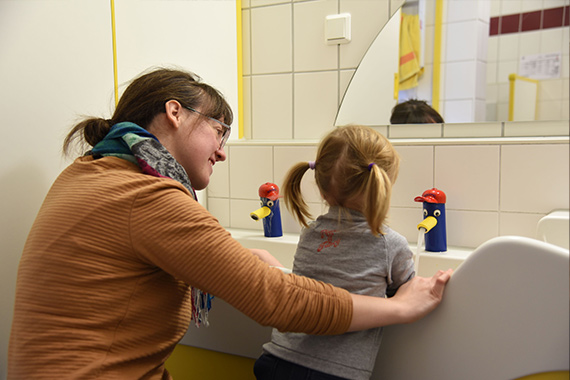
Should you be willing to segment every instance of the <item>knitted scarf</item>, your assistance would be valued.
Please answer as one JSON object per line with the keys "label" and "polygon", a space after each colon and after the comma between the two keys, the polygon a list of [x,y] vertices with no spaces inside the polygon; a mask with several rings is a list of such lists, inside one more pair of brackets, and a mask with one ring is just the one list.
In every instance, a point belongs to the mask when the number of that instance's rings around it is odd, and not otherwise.
{"label": "knitted scarf", "polygon": [[[143,173],[151,176],[174,179],[179,182],[190,191],[193,198],[197,200],[196,194],[185,170],[161,144],[156,137],[146,130],[131,122],[123,122],[114,125],[104,139],[94,146],[90,153],[95,159],[107,156],[119,157],[138,165]],[[211,308],[211,302],[214,297],[191,286],[192,304],[192,318],[198,328],[203,323],[208,327],[208,313]]]}

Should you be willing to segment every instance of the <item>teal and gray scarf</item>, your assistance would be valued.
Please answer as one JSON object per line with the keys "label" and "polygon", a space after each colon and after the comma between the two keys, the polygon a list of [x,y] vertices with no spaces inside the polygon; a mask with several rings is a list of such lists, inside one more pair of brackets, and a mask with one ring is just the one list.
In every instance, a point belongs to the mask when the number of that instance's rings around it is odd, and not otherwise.
{"label": "teal and gray scarf", "polygon": [[[156,137],[146,130],[131,122],[123,122],[114,125],[104,139],[93,147],[90,153],[95,159],[108,156],[119,157],[138,165],[143,173],[151,176],[171,178],[179,182],[191,192],[193,198],[197,200],[196,194],[185,170],[161,144]],[[208,313],[211,307],[212,296],[192,286],[192,318],[198,328],[203,321],[208,326]]]}

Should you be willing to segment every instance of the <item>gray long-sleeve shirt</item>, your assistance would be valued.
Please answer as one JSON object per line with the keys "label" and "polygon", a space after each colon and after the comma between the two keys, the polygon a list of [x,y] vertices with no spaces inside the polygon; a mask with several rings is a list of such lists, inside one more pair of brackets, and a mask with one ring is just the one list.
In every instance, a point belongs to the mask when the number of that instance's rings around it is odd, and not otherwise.
{"label": "gray long-sleeve shirt", "polygon": [[[351,293],[382,297],[393,295],[399,287],[414,276],[412,253],[405,238],[387,226],[383,227],[384,235],[376,236],[372,234],[364,216],[356,211],[331,207],[328,213],[319,217],[307,228],[302,231],[294,262],[293,273],[317,279],[346,289]],[[323,372],[354,380],[366,380],[370,378],[381,339],[382,328],[368,330],[333,336],[316,336],[297,333],[282,333],[274,329],[271,342],[263,345],[264,351],[288,361]]]}

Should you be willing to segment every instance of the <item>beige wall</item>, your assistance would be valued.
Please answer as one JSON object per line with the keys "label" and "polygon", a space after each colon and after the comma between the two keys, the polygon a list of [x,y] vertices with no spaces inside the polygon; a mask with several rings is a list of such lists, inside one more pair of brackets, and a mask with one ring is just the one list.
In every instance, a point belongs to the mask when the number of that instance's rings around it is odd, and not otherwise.
{"label": "beige wall", "polygon": [[[0,255],[0,379],[6,379],[7,351],[12,317],[17,268],[26,237],[44,197],[56,176],[70,162],[61,158],[61,144],[72,123],[81,115],[109,117],[114,106],[113,89],[113,63],[110,2],[97,0],[74,1],[70,0],[33,0],[29,1],[0,1],[0,106],[3,160],[0,164],[0,239],[2,246]],[[235,2],[231,1],[192,1],[180,2],[116,0],[118,78],[120,85],[148,67],[155,65],[176,65],[196,72],[224,92],[237,113],[237,71]],[[218,31],[209,35],[203,30]]]}

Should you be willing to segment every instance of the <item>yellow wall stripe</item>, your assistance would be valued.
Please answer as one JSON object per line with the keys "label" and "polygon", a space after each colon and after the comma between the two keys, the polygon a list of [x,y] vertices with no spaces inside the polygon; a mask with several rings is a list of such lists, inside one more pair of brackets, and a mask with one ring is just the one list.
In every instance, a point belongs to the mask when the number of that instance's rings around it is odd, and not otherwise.
{"label": "yellow wall stripe", "polygon": [[115,106],[117,106],[119,98],[118,91],[118,84],[117,63],[117,59],[116,38],[115,15],[115,9],[114,0],[110,0],[111,10],[112,37],[113,59],[113,64],[114,86],[115,102]]}
{"label": "yellow wall stripe", "polygon": [[243,92],[243,50],[242,17],[242,4],[241,0],[236,0],[236,16],[237,38],[237,72],[238,80],[237,84],[238,96],[238,138],[242,139],[244,135],[244,115]]}
{"label": "yellow wall stripe", "polygon": [[434,41],[433,60],[433,67],[432,90],[432,107],[439,112],[440,88],[441,48],[442,23],[443,11],[443,0],[436,0],[435,21]]}

